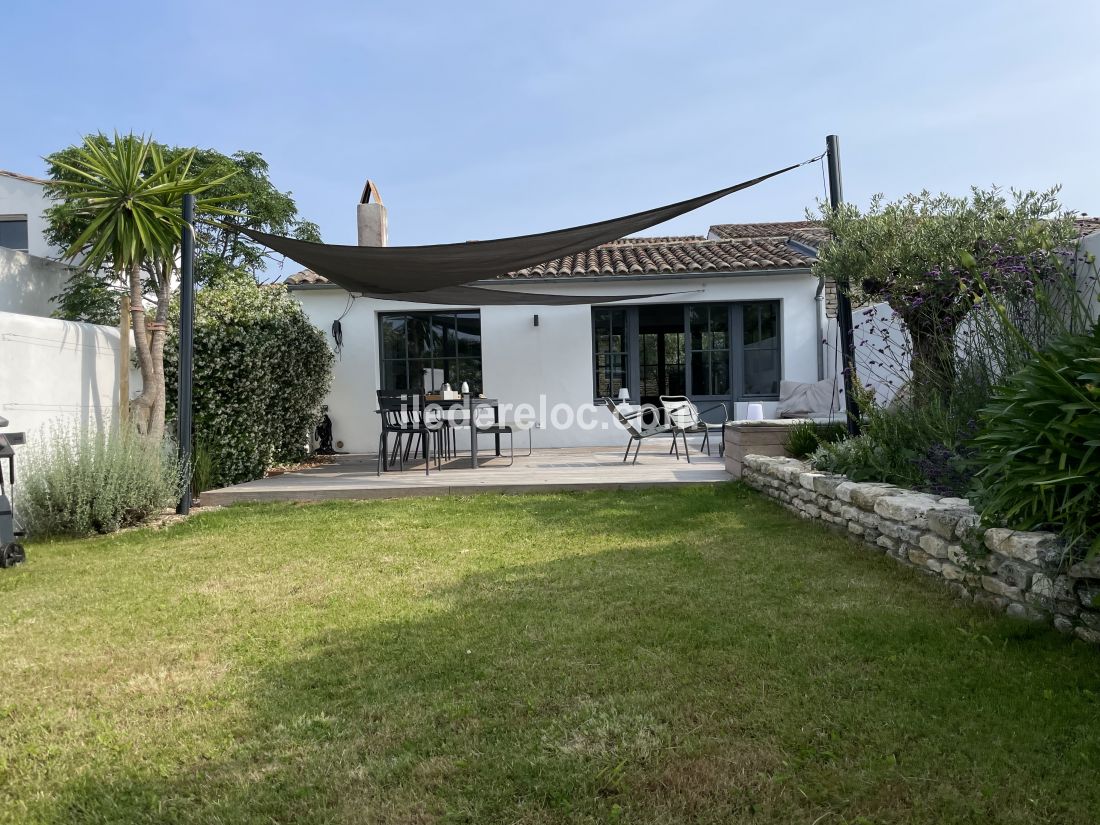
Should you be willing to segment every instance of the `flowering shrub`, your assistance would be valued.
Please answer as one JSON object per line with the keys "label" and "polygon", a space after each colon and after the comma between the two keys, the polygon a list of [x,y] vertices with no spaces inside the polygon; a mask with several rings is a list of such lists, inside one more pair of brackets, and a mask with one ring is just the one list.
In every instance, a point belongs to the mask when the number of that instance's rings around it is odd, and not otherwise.
{"label": "flowering shrub", "polygon": [[[330,384],[333,357],[322,332],[311,324],[299,305],[281,285],[257,286],[252,283],[230,283],[198,291],[195,306],[193,395],[194,440],[206,451],[212,487],[259,478],[271,464],[298,461],[304,456],[309,437],[320,416],[320,406]],[[175,417],[178,364],[178,331],[171,333],[165,359],[169,415]],[[173,328],[178,330],[179,303],[175,304]]]}
{"label": "flowering shrub", "polygon": [[45,437],[31,440],[20,454],[21,471],[17,508],[20,519],[32,536],[79,535],[114,532],[122,528],[137,525],[174,504],[181,494],[183,474],[176,458],[176,446],[168,441],[160,442],[138,434],[128,426],[121,431],[92,431],[75,423],[54,425]]}
{"label": "flowering shrub", "polygon": [[959,198],[922,192],[888,204],[878,195],[865,215],[848,203],[835,210],[823,207],[824,220],[831,234],[813,268],[816,274],[833,280],[857,301],[888,304],[903,327],[907,340],[910,379],[916,393],[948,395],[954,390],[957,376],[957,333],[986,290],[1024,297],[1033,284],[1060,269],[1058,251],[1073,238],[1073,222],[1061,212],[1054,189],[1044,192],[1012,193],[1011,201],[998,190],[973,189],[970,197]]}

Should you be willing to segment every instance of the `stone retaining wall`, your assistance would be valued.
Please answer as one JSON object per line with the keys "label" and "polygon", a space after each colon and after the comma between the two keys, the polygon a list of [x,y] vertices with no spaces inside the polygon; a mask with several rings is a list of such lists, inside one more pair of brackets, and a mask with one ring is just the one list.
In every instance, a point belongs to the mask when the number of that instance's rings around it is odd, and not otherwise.
{"label": "stone retaining wall", "polygon": [[870,548],[946,581],[956,595],[1017,617],[1051,623],[1059,630],[1100,645],[1100,558],[1063,569],[1063,546],[1055,534],[982,527],[978,516],[966,499],[938,497],[880,483],[855,483],[842,476],[813,471],[806,463],[791,458],[750,455],[743,457],[742,480],[803,517],[820,520],[861,539]]}

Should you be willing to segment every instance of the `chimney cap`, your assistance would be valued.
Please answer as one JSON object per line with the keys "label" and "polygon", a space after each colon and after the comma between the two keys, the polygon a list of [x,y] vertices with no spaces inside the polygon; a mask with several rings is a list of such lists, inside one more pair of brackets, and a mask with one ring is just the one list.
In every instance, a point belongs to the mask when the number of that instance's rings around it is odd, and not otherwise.
{"label": "chimney cap", "polygon": [[372,198],[380,205],[384,205],[377,187],[372,180],[367,179],[361,196],[360,203],[365,204],[370,202]]}

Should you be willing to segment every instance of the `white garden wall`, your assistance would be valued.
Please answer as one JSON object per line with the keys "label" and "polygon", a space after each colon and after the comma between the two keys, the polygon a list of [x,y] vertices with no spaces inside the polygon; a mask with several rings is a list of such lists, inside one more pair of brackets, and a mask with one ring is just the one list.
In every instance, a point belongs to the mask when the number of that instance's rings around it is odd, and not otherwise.
{"label": "white garden wall", "polygon": [[[25,431],[31,439],[49,422],[61,419],[101,426],[110,421],[118,410],[119,331],[115,328],[0,311],[0,414],[10,420],[10,429]],[[140,391],[140,378],[133,371],[130,380],[132,394]]]}

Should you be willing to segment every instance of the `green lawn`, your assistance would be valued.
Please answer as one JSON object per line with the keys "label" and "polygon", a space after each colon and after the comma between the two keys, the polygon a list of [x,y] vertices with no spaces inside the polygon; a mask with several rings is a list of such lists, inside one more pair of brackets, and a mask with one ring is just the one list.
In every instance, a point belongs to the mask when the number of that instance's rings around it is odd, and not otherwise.
{"label": "green lawn", "polygon": [[736,485],[643,492],[415,499],[391,502],[247,506],[204,514],[166,530],[31,546],[29,563],[0,577],[0,822],[331,823],[584,823],[1096,822],[1100,812],[1100,652],[1047,631],[955,605],[939,585],[805,522]]}

